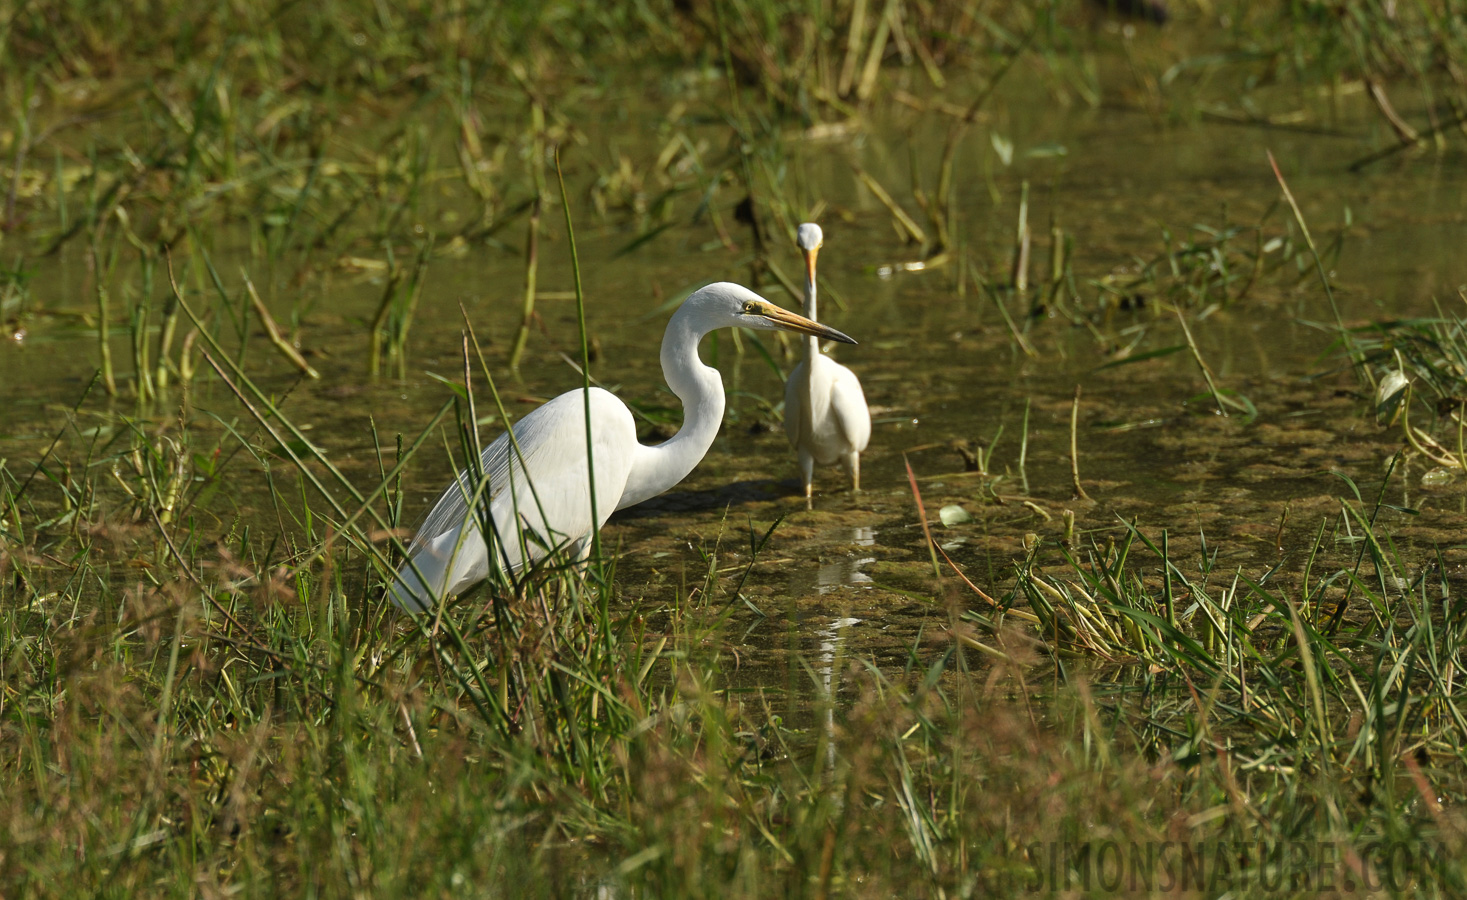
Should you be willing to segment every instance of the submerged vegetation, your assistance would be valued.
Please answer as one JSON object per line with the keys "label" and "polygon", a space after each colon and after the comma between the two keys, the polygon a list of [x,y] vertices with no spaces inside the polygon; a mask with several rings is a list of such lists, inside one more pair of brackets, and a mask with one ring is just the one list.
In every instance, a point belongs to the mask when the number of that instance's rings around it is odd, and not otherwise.
{"label": "submerged vegetation", "polygon": [[[1208,893],[1377,891],[1452,896],[1467,890],[1467,712],[1457,671],[1467,630],[1463,489],[1467,339],[1453,292],[1370,299],[1351,251],[1363,213],[1330,185],[1358,176],[1405,206],[1403,183],[1464,141],[1467,37],[1453,3],[995,3],[739,0],[482,4],[445,0],[203,5],[0,0],[0,392],[0,895],[11,896],[987,896],[1089,889]],[[828,314],[868,347],[857,365],[877,412],[862,495],[827,494],[813,513],[774,481],[794,474],[781,442],[764,443],[795,348],[736,334],[703,348],[731,382],[725,451],[674,508],[616,524],[586,570],[555,560],[417,619],[394,612],[382,594],[429,489],[538,399],[583,379],[612,381],[652,436],[680,420],[642,360],[656,354],[643,332],[700,283],[725,277],[794,298],[792,234],[806,217],[840,224],[820,276]],[[1155,199],[1138,143],[1180,141],[1204,127],[1227,129],[1206,147],[1238,185]],[[1319,337],[1286,362],[1246,327]],[[586,309],[568,306],[574,253],[587,268]],[[1331,170],[1308,172],[1308,138],[1331,139]],[[1128,150],[1104,157],[1093,121],[1116,125]]]}

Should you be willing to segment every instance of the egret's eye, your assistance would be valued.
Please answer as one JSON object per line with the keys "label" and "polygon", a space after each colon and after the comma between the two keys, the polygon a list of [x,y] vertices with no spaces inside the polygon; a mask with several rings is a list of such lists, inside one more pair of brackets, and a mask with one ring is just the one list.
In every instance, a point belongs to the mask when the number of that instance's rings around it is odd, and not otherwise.
{"label": "egret's eye", "polygon": [[751,301],[744,304],[743,311],[746,314],[756,314],[759,312],[758,305]]}

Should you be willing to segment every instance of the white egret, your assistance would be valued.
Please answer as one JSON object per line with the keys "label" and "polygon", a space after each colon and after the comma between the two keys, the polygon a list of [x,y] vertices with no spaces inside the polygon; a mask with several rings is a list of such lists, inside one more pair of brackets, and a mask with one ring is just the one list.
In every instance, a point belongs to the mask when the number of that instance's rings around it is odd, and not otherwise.
{"label": "white egret", "polygon": [[[822,354],[818,337],[809,336],[805,338],[807,356],[790,374],[785,389],[785,429],[791,443],[798,453],[807,505],[812,506],[813,469],[816,463],[827,465],[839,462],[851,477],[854,492],[860,490],[859,456],[869,441],[871,426],[870,415],[859,379],[851,370]],[[816,259],[823,244],[823,235],[819,225],[805,222],[797,228],[797,242],[805,257],[806,278],[804,313],[806,320],[815,321],[817,317]]]}
{"label": "white egret", "polygon": [[716,329],[731,327],[788,331],[855,344],[850,337],[783,309],[734,283],[715,283],[692,293],[670,318],[659,355],[666,381],[685,406],[684,426],[670,439],[653,447],[639,444],[631,412],[621,400],[602,388],[589,388],[589,416],[594,466],[595,504],[591,500],[587,444],[586,395],[580,389],[564,393],[529,413],[513,426],[514,446],[505,432],[482,451],[483,496],[496,541],[495,560],[491,561],[483,520],[469,509],[476,490],[468,471],[460,472],[431,510],[409,546],[409,561],[400,568],[389,595],[399,607],[416,611],[428,610],[439,598],[460,592],[488,576],[491,565],[514,572],[558,549],[580,558],[589,552],[593,535],[614,512],[660,494],[679,483],[704,457],[722,422],[726,399],[719,371],[702,363],[696,350],[703,336]]}

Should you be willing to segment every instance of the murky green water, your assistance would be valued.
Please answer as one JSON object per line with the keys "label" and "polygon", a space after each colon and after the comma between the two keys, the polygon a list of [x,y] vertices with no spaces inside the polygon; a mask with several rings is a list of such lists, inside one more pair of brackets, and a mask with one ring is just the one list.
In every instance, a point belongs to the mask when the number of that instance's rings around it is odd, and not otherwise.
{"label": "murky green water", "polygon": [[[953,577],[936,593],[903,461],[915,471],[939,542],[975,583],[1001,596],[1029,532],[1056,539],[1069,509],[1084,542],[1106,542],[1129,520],[1169,538],[1181,558],[1215,552],[1217,572],[1296,583],[1322,521],[1338,515],[1347,475],[1373,497],[1401,436],[1375,424],[1367,393],[1332,344],[1331,315],[1311,270],[1262,278],[1242,301],[1190,318],[1193,334],[1222,386],[1247,396],[1259,412],[1252,422],[1215,415],[1197,367],[1186,352],[1102,370],[1119,346],[1142,352],[1181,343],[1174,314],[1155,297],[1076,326],[1059,315],[1027,321],[1022,299],[1008,301],[1038,356],[1021,353],[994,303],[969,278],[958,288],[957,266],[890,275],[890,266],[917,258],[848,164],[856,161],[901,198],[910,198],[910,171],[934,181],[947,120],[896,105],[830,140],[788,135],[785,160],[797,195],[824,204],[823,318],[862,341],[836,355],[861,375],[876,424],[862,464],[865,492],[853,497],[835,469],[818,473],[816,510],[807,513],[795,489],[796,466],[775,414],[782,383],[760,355],[723,334],[703,347],[733,393],[726,427],[703,464],[673,493],[615,518],[605,537],[620,548],[622,594],[654,611],[700,580],[712,554],[730,586],[749,564],[749,539],[781,521],[734,600],[725,632],[737,689],[774,695],[791,710],[841,682],[839,661],[862,656],[899,670],[949,623],[948,603],[980,605]],[[1432,303],[1457,304],[1467,226],[1467,175],[1452,156],[1402,155],[1352,175],[1345,169],[1378,127],[1358,98],[1346,98],[1326,134],[1212,123],[1161,123],[1124,103],[1096,108],[1025,102],[1030,85],[1014,84],[968,134],[956,167],[960,238],[971,271],[1002,283],[1011,257],[1021,181],[1029,181],[1036,278],[1047,264],[1049,222],[1064,228],[1087,316],[1096,310],[1094,279],[1126,279],[1164,252],[1163,227],[1180,243],[1199,235],[1190,226],[1254,225],[1280,196],[1264,152],[1272,149],[1322,244],[1351,216],[1333,277],[1346,323],[1432,313]],[[500,372],[519,316],[521,226],[503,230],[504,249],[476,248],[432,262],[413,335],[406,381],[367,379],[365,323],[382,291],[382,272],[328,264],[253,273],[284,323],[299,309],[299,341],[324,377],[293,388],[286,408],[359,484],[370,485],[378,468],[371,432],[416,434],[448,393],[429,373],[458,378],[462,304]],[[648,407],[673,406],[655,361],[668,298],[709,280],[748,280],[750,230],[725,216],[731,248],[708,219],[678,223],[631,253],[619,254],[639,234],[636,220],[590,215],[584,181],[572,190],[598,379]],[[27,469],[56,433],[59,409],[76,401],[96,365],[91,296],[81,248],[69,245],[56,255],[33,260],[35,309],[24,339],[0,347],[7,411],[0,428],[0,455]],[[498,383],[514,416],[580,381],[562,357],[578,347],[567,249],[557,222],[542,251],[540,322],[519,380],[504,371]],[[1384,489],[1388,502],[1421,514],[1382,511],[1382,523],[1422,564],[1436,545],[1459,577],[1467,499],[1461,480],[1423,488],[1421,464],[1408,461]],[[583,154],[649,156],[658,115],[638,103],[587,127]],[[436,439],[408,473],[408,519],[415,519],[448,478],[450,464]],[[240,519],[273,528],[262,489],[239,476],[228,487]],[[1069,415],[1076,385],[1083,386],[1079,417],[1080,472],[1091,501],[1074,499],[1069,470]],[[260,340],[246,363],[272,390],[285,391],[295,378]],[[242,414],[229,393],[205,384],[192,398],[198,409],[235,422]],[[987,478],[965,470],[953,440],[989,445],[1001,429]],[[1356,551],[1354,539],[1333,529],[1319,552],[1340,565]],[[960,504],[974,521],[948,528],[935,521],[937,509]],[[94,396],[83,407],[82,423],[105,421],[109,407]],[[1287,208],[1273,209],[1265,234],[1290,234]],[[795,248],[780,246],[773,259],[786,272],[797,272]],[[990,135],[1013,142],[1013,164],[1002,163]],[[1018,465],[1025,405],[1030,410],[1026,467]],[[759,286],[777,303],[798,306],[771,283]],[[783,370],[794,364],[785,347],[768,345]],[[113,350],[128,370],[123,340]],[[447,226],[427,215],[425,231]]]}

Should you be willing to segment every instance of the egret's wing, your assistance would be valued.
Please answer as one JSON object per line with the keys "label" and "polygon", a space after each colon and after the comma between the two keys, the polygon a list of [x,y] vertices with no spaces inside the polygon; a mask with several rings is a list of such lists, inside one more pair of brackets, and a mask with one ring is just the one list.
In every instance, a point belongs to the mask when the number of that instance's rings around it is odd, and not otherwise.
{"label": "egret's wing", "polygon": [[485,466],[494,493],[491,506],[494,521],[505,543],[511,565],[517,568],[525,558],[538,559],[555,547],[583,540],[600,528],[618,506],[624,492],[638,445],[632,414],[622,402],[606,390],[594,388],[589,392],[592,451],[595,462],[595,502],[593,514],[584,399],[579,391],[561,395],[535,411],[540,420],[530,441],[520,437],[520,427],[514,428],[524,460],[512,449]]}
{"label": "egret's wing", "polygon": [[[408,548],[409,561],[403,563],[388,595],[401,608],[422,611],[429,609],[436,598],[455,592],[487,576],[489,569],[489,549],[478,520],[470,514],[469,502],[475,498],[476,480],[464,469],[451,481],[418,528]],[[480,463],[487,481],[478,496],[480,505],[493,498],[506,481],[513,447],[506,432],[481,451]],[[514,426],[516,437],[530,471],[539,469],[540,448],[551,445],[545,438],[553,429],[553,418],[540,415],[543,406],[524,417]],[[520,558],[517,536],[506,536],[513,554],[512,562]],[[505,518],[495,516],[496,527]]]}
{"label": "egret's wing", "polygon": [[831,393],[831,409],[842,435],[853,451],[860,452],[865,449],[869,441],[871,430],[870,414],[859,379],[849,368],[838,365]]}
{"label": "egret's wing", "polygon": [[[593,389],[590,396],[597,502],[594,522],[590,499],[583,398],[579,392],[566,393],[536,409],[513,426],[514,444],[505,433],[483,450],[480,460],[486,484],[479,491],[479,503],[487,500],[494,525],[502,544],[495,555],[512,570],[562,544],[582,540],[601,525],[615,508],[625,486],[636,435],[630,413],[620,401],[604,390]],[[409,549],[412,562],[403,567],[393,588],[393,599],[403,606],[426,607],[425,597],[457,592],[488,575],[490,564],[488,543],[468,503],[475,498],[474,479],[464,470],[449,485],[420,526]],[[414,566],[425,576],[422,580],[411,572]]]}
{"label": "egret's wing", "polygon": [[[457,531],[468,519],[469,509],[468,502],[475,497],[475,484],[468,470],[462,470],[442,493],[417,530],[409,548],[410,555],[446,534]],[[528,414],[514,425],[515,439],[524,458],[524,466],[532,473],[543,468],[538,464],[555,442],[549,438],[555,431],[555,417],[542,415],[550,403]],[[489,482],[480,495],[480,500],[494,497],[508,480],[509,466],[514,449],[506,431],[482,450],[480,459],[481,471]]]}

